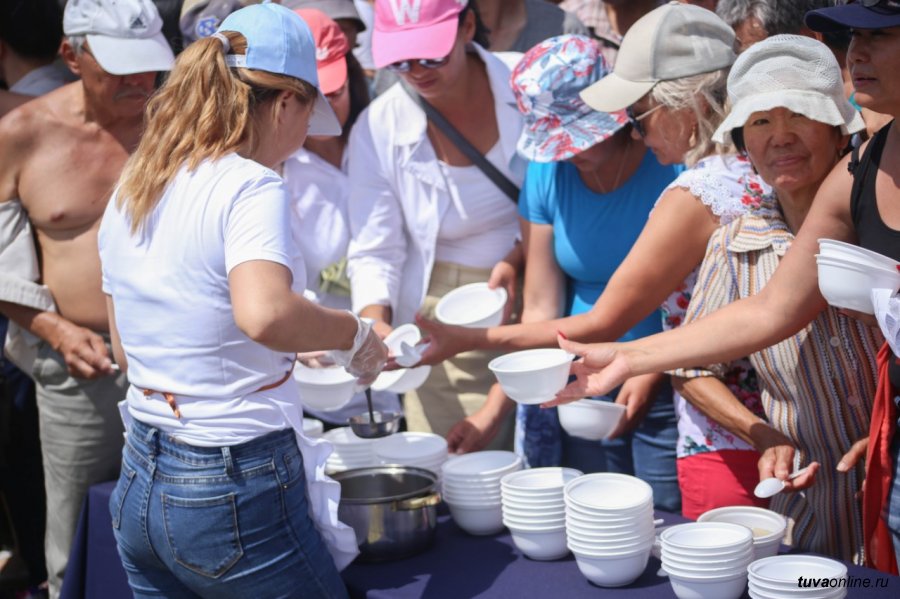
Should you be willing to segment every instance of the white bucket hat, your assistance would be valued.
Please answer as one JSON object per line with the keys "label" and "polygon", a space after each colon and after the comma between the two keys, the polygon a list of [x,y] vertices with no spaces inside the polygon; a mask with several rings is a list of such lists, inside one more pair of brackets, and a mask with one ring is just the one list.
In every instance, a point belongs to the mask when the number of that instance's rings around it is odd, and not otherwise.
{"label": "white bucket hat", "polygon": [[845,97],[841,70],[832,52],[824,44],[806,36],[777,35],[756,43],[738,57],[730,72],[727,84],[732,109],[712,137],[716,143],[725,143],[730,137],[733,129],[743,127],[753,113],[781,107],[803,115],[812,120],[839,127],[845,136],[862,130],[865,126],[861,117]]}
{"label": "white bucket hat", "polygon": [[642,17],[628,30],[621,43],[613,73],[581,92],[581,98],[596,111],[615,112],[627,108],[645,95],[659,82],[712,72],[730,65],[735,61],[734,45],[735,35],[733,30],[713,12],[693,5],[672,1],[653,10]]}
{"label": "white bucket hat", "polygon": [[163,22],[155,5],[149,0],[69,0],[64,11],[64,33],[68,36],[85,35],[91,53],[104,71],[113,75],[123,75],[171,70],[174,63],[173,52],[161,32]]}

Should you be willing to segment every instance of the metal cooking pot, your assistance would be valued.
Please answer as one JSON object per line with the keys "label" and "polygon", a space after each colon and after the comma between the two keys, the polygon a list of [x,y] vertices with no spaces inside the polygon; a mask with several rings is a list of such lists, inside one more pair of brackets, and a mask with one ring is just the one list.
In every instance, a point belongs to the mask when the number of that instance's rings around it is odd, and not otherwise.
{"label": "metal cooking pot", "polygon": [[432,544],[435,535],[436,519],[436,506],[442,501],[435,489],[437,485],[437,475],[429,470],[408,466],[386,465],[342,471],[331,476],[341,484],[342,492],[338,513],[340,520],[353,528],[359,545],[361,561],[384,561],[402,558],[421,552]]}

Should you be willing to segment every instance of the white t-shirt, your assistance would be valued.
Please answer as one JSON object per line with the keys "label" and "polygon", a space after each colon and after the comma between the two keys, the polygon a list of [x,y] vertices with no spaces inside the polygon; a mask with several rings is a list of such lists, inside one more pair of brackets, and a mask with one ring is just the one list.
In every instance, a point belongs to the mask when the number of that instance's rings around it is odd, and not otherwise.
{"label": "white t-shirt", "polygon": [[[232,154],[215,161],[205,161],[192,173],[184,166],[169,185],[148,220],[146,234],[131,235],[127,216],[117,209],[115,192],[105,212],[99,234],[104,292],[113,297],[119,334],[128,360],[130,388],[127,401],[131,416],[197,445],[221,445],[242,442],[287,425],[274,401],[296,401],[297,390],[292,381],[260,394],[256,390],[281,379],[291,368],[294,355],[271,350],[248,338],[234,323],[227,273],[244,261],[261,260],[276,262],[293,270],[293,289],[301,294],[305,285],[305,269],[292,237],[290,200],[279,175],[259,164]],[[174,393],[183,418],[177,419],[165,401],[144,398],[142,389]]]}
{"label": "white t-shirt", "polygon": [[[442,218],[438,234],[435,252],[435,261],[455,263],[474,268],[491,268],[506,256],[513,246],[519,230],[517,206],[475,165],[463,166],[452,166],[442,162],[440,166],[447,176],[452,201]],[[507,177],[514,180],[514,176],[502,159],[500,147],[499,142],[484,156]]]}

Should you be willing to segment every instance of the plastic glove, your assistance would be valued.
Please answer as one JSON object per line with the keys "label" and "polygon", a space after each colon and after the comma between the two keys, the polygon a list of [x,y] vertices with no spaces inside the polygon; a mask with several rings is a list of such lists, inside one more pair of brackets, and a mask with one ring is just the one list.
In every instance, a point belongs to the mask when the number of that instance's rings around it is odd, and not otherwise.
{"label": "plastic glove", "polygon": [[371,323],[361,319],[352,312],[348,312],[357,320],[357,329],[352,346],[348,351],[332,350],[331,355],[335,363],[344,367],[351,374],[357,377],[359,385],[368,386],[375,380],[387,361],[388,353],[388,348],[374,331]]}

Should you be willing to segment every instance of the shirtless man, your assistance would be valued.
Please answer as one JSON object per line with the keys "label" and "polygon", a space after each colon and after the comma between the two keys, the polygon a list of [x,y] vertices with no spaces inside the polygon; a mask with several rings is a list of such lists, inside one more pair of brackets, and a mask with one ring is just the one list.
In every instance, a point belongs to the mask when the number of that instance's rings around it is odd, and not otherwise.
{"label": "shirtless man", "polygon": [[0,238],[0,310],[15,323],[41,340],[31,372],[36,381],[47,498],[47,532],[45,545],[51,597],[58,595],[82,500],[89,485],[118,476],[123,427],[115,404],[125,396],[125,378],[114,371],[107,343],[108,324],[96,235],[108,199],[126,160],[139,141],[145,104],[154,87],[156,71],[171,69],[174,56],[160,33],[160,15],[150,0],[70,0],[64,14],[65,40],[60,51],[68,67],[82,79],[26,104],[0,120],[0,210],[20,202],[36,235],[41,282],[52,297],[52,305],[41,309],[40,302],[26,303],[27,290],[42,289],[24,278],[18,293],[6,272],[21,265],[9,258],[13,240]]}

